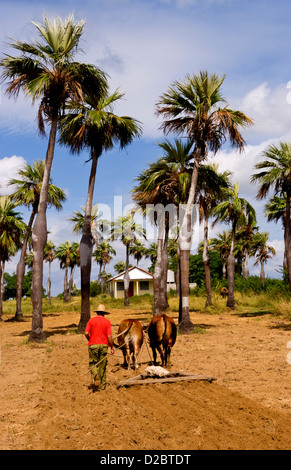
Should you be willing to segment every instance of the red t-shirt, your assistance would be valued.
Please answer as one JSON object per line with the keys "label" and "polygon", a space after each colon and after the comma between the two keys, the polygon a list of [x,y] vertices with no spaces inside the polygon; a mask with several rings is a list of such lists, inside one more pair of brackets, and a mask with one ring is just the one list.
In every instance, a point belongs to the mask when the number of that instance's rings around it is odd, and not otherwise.
{"label": "red t-shirt", "polygon": [[109,345],[107,337],[112,335],[112,331],[111,324],[109,320],[102,316],[97,316],[90,319],[87,324],[85,331],[85,333],[90,333],[90,337],[89,339],[88,346],[93,345],[98,345],[100,344],[105,345]]}

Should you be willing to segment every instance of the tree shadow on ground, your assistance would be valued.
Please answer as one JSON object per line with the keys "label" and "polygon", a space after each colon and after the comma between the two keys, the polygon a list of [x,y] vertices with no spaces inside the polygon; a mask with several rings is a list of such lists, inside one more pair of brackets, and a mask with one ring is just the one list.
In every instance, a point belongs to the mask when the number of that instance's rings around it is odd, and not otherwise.
{"label": "tree shadow on ground", "polygon": [[275,324],[271,325],[269,328],[273,330],[280,330],[287,331],[291,331],[291,323],[286,323],[282,321],[276,321]]}
{"label": "tree shadow on ground", "polygon": [[271,315],[274,313],[268,310],[258,310],[260,311],[251,312],[247,312],[239,314],[237,314],[237,316],[243,318],[247,318],[258,317],[266,315]]}
{"label": "tree shadow on ground", "polygon": [[[44,331],[44,335],[46,339],[53,336],[60,335],[65,335],[71,332],[76,333],[78,333],[77,328],[78,330],[78,325],[76,324],[72,324],[70,325],[65,325],[67,326],[53,328],[53,327],[48,331]],[[14,336],[24,337],[25,336],[29,336],[31,332],[32,331],[24,331]]]}

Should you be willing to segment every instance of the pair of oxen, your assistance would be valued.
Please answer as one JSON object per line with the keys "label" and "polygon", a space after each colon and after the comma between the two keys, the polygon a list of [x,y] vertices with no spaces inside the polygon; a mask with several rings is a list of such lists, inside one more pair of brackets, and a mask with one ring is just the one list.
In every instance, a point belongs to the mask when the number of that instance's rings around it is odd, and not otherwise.
{"label": "pair of oxen", "polygon": [[121,321],[117,334],[118,347],[122,350],[124,359],[124,366],[130,369],[130,358],[132,355],[132,361],[134,369],[139,368],[138,358],[144,339],[144,329],[147,333],[149,338],[149,344],[153,353],[153,361],[155,366],[157,363],[157,351],[159,352],[161,360],[162,367],[170,365],[170,358],[171,350],[176,341],[177,331],[176,325],[173,319],[165,314],[161,314],[153,317],[149,324],[145,327],[140,321],[132,319],[126,319]]}

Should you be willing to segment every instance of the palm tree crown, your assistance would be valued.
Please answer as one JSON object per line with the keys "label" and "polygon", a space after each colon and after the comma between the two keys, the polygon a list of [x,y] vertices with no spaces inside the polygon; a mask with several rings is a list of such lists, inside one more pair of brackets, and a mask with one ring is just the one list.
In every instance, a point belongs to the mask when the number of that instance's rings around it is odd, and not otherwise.
{"label": "palm tree crown", "polygon": [[20,248],[26,225],[23,221],[20,213],[15,210],[17,204],[12,200],[10,196],[0,196],[0,261],[7,261],[10,257],[10,256],[15,254],[18,248]]}
{"label": "palm tree crown", "polygon": [[177,134],[181,134],[185,133],[195,145],[195,158],[205,158],[209,151],[217,152],[228,138],[232,146],[242,150],[245,144],[245,142],[239,131],[239,127],[244,127],[252,125],[253,121],[240,111],[235,111],[230,109],[221,93],[221,87],[226,76],[221,77],[216,74],[210,74],[201,71],[199,75],[187,76],[185,80],[181,82],[175,81],[166,93],[161,96],[160,100],[157,104],[157,114],[162,115],[166,118],[160,127],[165,133],[173,132]]}
{"label": "palm tree crown", "polygon": [[257,196],[258,199],[263,199],[271,189],[274,189],[276,195],[291,195],[291,143],[283,143],[281,142],[279,146],[271,145],[263,152],[263,156],[265,159],[255,165],[255,169],[260,171],[251,177],[251,182],[257,182],[260,184]]}
{"label": "palm tree crown", "polygon": [[15,40],[9,45],[14,49],[20,52],[21,56],[6,55],[0,62],[2,69],[2,81],[10,81],[7,91],[8,94],[17,96],[22,89],[26,95],[31,97],[33,101],[40,100],[38,118],[39,130],[44,133],[44,118],[51,120],[56,118],[63,110],[65,102],[70,98],[83,101],[83,88],[95,88],[97,92],[106,88],[107,84],[104,74],[94,66],[73,62],[73,56],[77,49],[84,26],[84,21],[75,22],[72,14],[66,20],[59,18],[51,20],[44,16],[43,23],[32,22],[39,32],[40,40],[33,43],[27,43]]}
{"label": "palm tree crown", "polygon": [[141,132],[141,128],[138,121],[128,116],[118,116],[113,113],[114,106],[125,94],[117,90],[111,95],[106,91],[99,95],[94,92],[85,94],[84,102],[76,101],[71,101],[67,108],[67,113],[63,118],[61,124],[61,133],[60,142],[65,145],[69,145],[72,153],[78,153],[87,148],[92,152],[96,152],[98,158],[104,150],[110,150],[116,144],[123,148],[132,142],[133,138],[139,136]]}
{"label": "palm tree crown", "polygon": [[[16,186],[15,190],[12,195],[13,199],[19,204],[27,206],[31,206],[35,208],[35,212],[37,212],[42,182],[44,176],[45,164],[44,160],[37,160],[31,165],[27,163],[24,168],[20,169],[18,172],[18,178],[9,179],[9,185]],[[50,181],[48,195],[48,204],[55,207],[58,211],[62,209],[62,203],[67,199],[64,191],[53,184],[51,179]]]}
{"label": "palm tree crown", "polygon": [[[259,183],[257,198],[261,199],[265,198],[270,190],[273,188],[275,195],[270,201],[268,219],[278,220],[282,217],[284,232],[284,241],[285,245],[284,264],[287,268],[289,284],[289,289],[291,292],[291,202],[291,143],[281,142],[279,146],[271,145],[263,152],[264,159],[255,165],[255,169],[260,171],[251,176],[251,181]],[[274,210],[275,206],[277,213],[275,216]]]}

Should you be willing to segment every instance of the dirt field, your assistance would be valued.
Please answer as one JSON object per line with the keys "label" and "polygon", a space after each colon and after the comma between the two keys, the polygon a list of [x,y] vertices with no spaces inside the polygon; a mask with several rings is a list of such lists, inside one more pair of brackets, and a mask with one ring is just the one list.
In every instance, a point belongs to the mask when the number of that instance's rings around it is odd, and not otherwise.
{"label": "dirt field", "polygon": [[[1,362],[0,371],[0,450],[43,449],[142,450],[251,449],[291,449],[291,365],[287,361],[287,344],[291,339],[291,323],[269,315],[255,316],[240,316],[232,314],[215,315],[192,313],[191,318],[201,333],[179,336],[172,352],[172,370],[180,370],[217,377],[214,383],[198,382],[183,382],[172,384],[145,385],[116,389],[120,381],[138,374],[149,365],[149,354],[145,344],[140,354],[141,368],[138,372],[124,370],[121,366],[122,356],[121,350],[109,357],[106,392],[92,392],[88,372],[88,360],[87,343],[84,336],[76,333],[76,326],[79,321],[79,314],[60,313],[44,317],[44,326],[47,336],[47,342],[40,345],[30,345],[26,342],[31,325],[31,319],[19,324],[5,320],[0,325]],[[136,310],[121,310],[112,309],[110,317],[115,334],[121,318],[139,318],[143,323],[150,318],[149,314]],[[176,314],[170,313],[177,322]]]}

